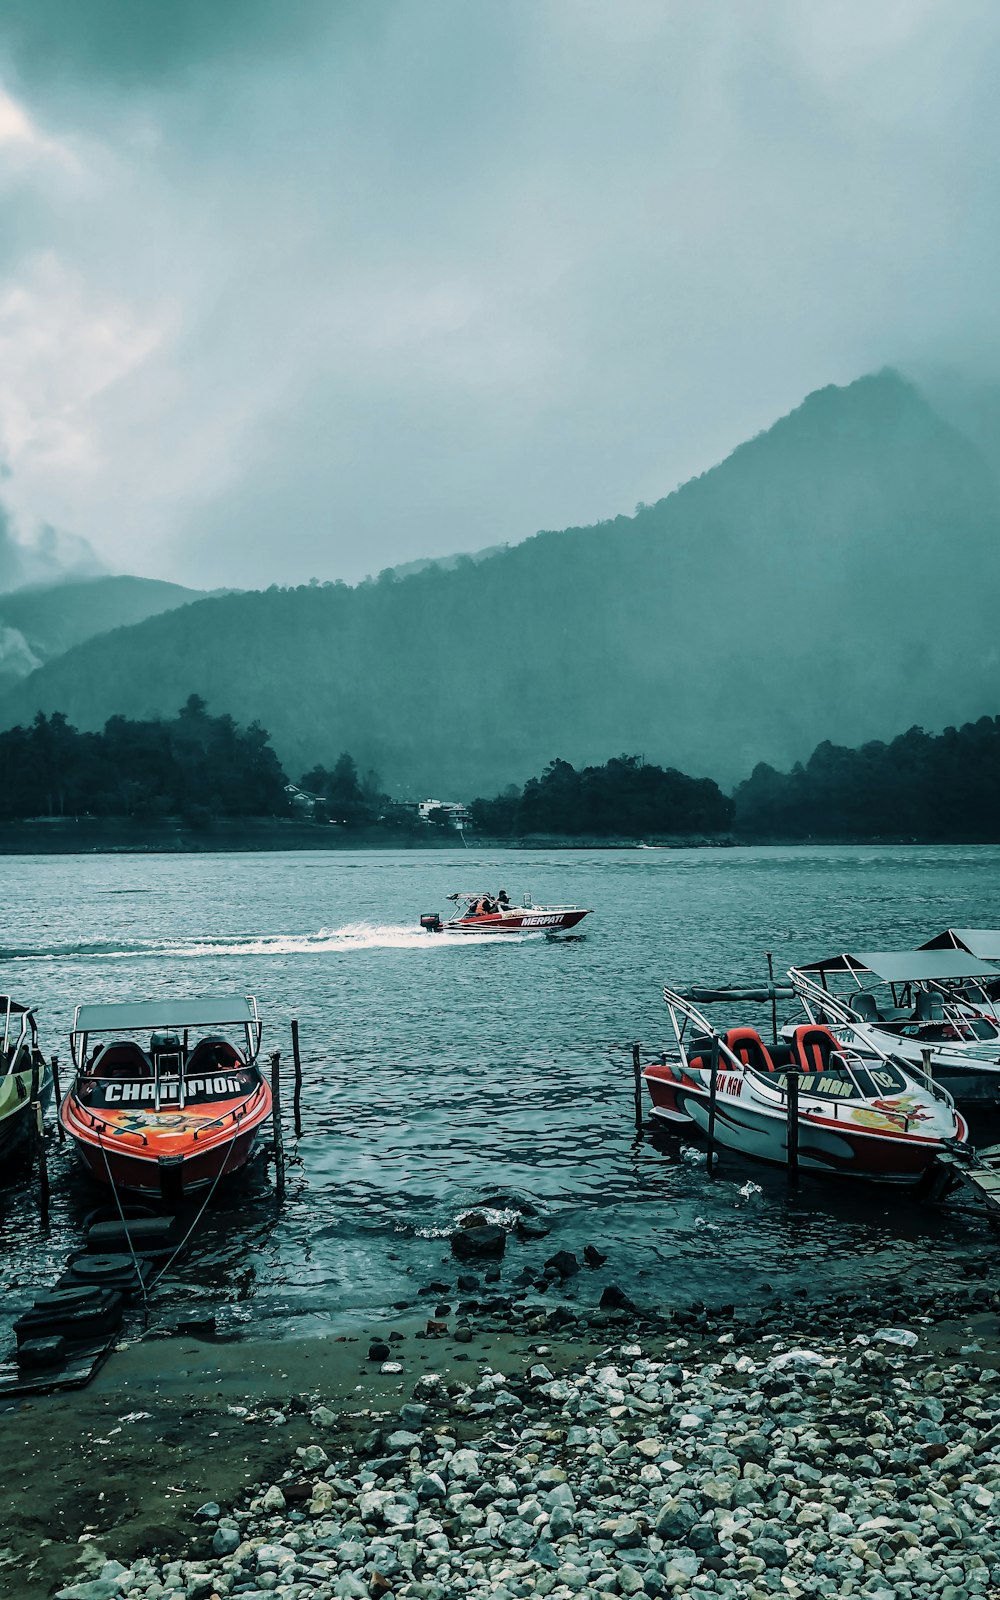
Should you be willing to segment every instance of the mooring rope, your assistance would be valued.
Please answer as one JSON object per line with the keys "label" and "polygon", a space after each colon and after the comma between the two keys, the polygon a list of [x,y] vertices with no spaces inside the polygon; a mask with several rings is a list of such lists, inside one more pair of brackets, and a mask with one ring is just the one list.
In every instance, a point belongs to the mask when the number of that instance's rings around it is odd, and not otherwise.
{"label": "mooring rope", "polygon": [[212,1182],[199,1209],[186,1233],[163,1267],[152,1281],[150,1288],[155,1288],[186,1245],[202,1217],[211,1199],[220,1180],[226,1172],[229,1152],[232,1148],[230,1144],[219,1170]]}
{"label": "mooring rope", "polygon": [[131,1238],[117,1186],[112,1174],[106,1149],[99,1130],[95,1125],[95,1135],[104,1160],[108,1181],[113,1193],[128,1246],[132,1259],[143,1302],[144,1326],[148,1325],[148,1296],[142,1269]]}

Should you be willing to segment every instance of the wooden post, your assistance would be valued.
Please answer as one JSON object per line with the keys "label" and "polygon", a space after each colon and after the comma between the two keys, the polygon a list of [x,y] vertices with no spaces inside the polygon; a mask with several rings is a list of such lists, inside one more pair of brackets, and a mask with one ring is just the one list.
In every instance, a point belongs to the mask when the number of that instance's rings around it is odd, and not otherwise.
{"label": "wooden post", "polygon": [[922,1063],[925,1076],[929,1079],[933,1080],[932,1055],[931,1047],[923,1046],[921,1050]]}
{"label": "wooden post", "polygon": [[276,1188],[279,1201],[284,1200],[285,1182],[283,1140],[281,1116],[280,1087],[280,1052],[275,1051],[270,1056],[271,1066],[272,1117],[276,1171]]}
{"label": "wooden post", "polygon": [[720,1058],[720,1048],[718,1035],[713,1035],[710,1062],[709,1098],[707,1172],[712,1175],[715,1164],[715,1135],[717,1100],[717,1080]]}
{"label": "wooden post", "polygon": [[299,1025],[297,1019],[292,1019],[291,1028],[294,1074],[293,1110],[296,1139],[301,1138],[302,1132],[300,1104],[301,1100],[302,1076],[299,1042]]}
{"label": "wooden post", "polygon": [[788,1068],[786,1074],[787,1140],[787,1166],[789,1181],[795,1185],[798,1181],[798,1146],[799,1126],[798,1117],[799,1095],[799,1068],[793,1065]]}
{"label": "wooden post", "polygon": [[778,1041],[777,1028],[776,998],[774,990],[774,974],[772,953],[767,951],[766,955],[771,991],[772,1029],[772,1043],[776,1046]]}
{"label": "wooden post", "polygon": [[62,1144],[65,1139],[65,1131],[59,1114],[62,1100],[59,1067],[59,1055],[53,1055],[51,1059],[51,1066],[53,1078],[56,1119],[59,1140]]}
{"label": "wooden post", "polygon": [[643,1123],[642,1088],[641,1065],[640,1044],[636,1041],[632,1048],[632,1053],[634,1080],[634,1096],[635,1126],[637,1131],[641,1131]]}
{"label": "wooden post", "polygon": [[33,1155],[37,1157],[39,1176],[39,1197],[42,1228],[47,1232],[49,1227],[49,1211],[50,1193],[44,1137],[44,1114],[40,1094],[40,1076],[38,1063],[36,1059],[32,1064],[31,1095],[29,1113],[31,1120],[31,1138],[33,1149]]}

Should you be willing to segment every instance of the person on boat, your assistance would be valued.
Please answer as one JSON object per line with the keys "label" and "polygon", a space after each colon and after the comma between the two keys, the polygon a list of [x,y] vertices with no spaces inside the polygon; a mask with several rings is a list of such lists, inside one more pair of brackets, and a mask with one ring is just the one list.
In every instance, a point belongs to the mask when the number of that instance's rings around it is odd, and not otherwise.
{"label": "person on boat", "polygon": [[484,897],[481,903],[481,910],[482,914],[487,916],[495,914],[497,908],[488,897]]}
{"label": "person on boat", "polygon": [[497,909],[502,912],[510,909],[510,901],[506,889],[502,888],[498,891],[497,902]]}

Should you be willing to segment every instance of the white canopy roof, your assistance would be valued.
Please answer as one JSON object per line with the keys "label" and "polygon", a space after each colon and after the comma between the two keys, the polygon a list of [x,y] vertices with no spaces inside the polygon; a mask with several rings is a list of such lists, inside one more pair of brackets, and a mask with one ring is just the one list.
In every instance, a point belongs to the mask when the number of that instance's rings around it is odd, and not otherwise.
{"label": "white canopy roof", "polygon": [[78,1033],[123,1033],[195,1027],[219,1027],[250,1024],[257,1025],[258,1017],[255,999],[251,996],[222,997],[198,999],[91,1004],[78,1006],[74,1031]]}
{"label": "white canopy roof", "polygon": [[1000,961],[1000,930],[986,929],[950,928],[921,946],[921,950],[940,950],[944,949],[963,950],[983,960]]}
{"label": "white canopy roof", "polygon": [[863,952],[839,955],[803,966],[800,970],[804,972],[838,971],[869,972],[882,981],[892,983],[958,980],[962,978],[984,976],[995,978],[1000,976],[1000,968],[963,950],[948,948],[899,952]]}

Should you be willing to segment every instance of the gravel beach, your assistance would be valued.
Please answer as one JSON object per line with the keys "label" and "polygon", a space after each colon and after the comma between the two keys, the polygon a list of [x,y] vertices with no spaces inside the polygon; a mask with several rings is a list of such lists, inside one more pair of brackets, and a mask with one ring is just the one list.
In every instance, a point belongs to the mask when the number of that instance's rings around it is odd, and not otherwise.
{"label": "gravel beach", "polygon": [[4,1592],[12,1598],[58,1595],[65,1600],[204,1600],[274,1595],[286,1600],[552,1596],[554,1600],[622,1595],[833,1596],[959,1600],[1000,1594],[1000,1340],[991,1251],[978,1268],[988,1278],[913,1296],[897,1285],[883,1294],[746,1307],[691,1305],[661,1314],[524,1304],[481,1314],[394,1322],[320,1339],[214,1345],[185,1338],[140,1342],[116,1357],[89,1391],[8,1409],[3,1425],[3,1482],[25,1484],[5,1500]]}

